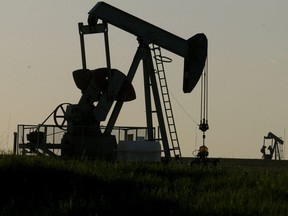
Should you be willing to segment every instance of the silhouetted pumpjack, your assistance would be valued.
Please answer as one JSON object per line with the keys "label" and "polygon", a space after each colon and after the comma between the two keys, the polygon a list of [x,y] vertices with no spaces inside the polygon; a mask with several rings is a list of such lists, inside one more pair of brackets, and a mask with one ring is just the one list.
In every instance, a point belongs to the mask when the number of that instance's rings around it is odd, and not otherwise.
{"label": "silhouetted pumpjack", "polygon": [[[284,141],[280,138],[275,135],[271,132],[269,132],[267,136],[264,136],[263,146],[262,146],[260,151],[262,154],[262,158],[268,160],[274,159],[273,158],[274,152],[275,154],[275,160],[279,159],[280,161],[281,159],[280,150],[278,144],[284,145]],[[267,139],[272,140],[271,146],[270,144],[268,148],[268,149],[270,153],[268,154],[267,155],[266,150],[267,146],[266,148],[265,142]],[[274,144],[273,142],[274,139]]]}

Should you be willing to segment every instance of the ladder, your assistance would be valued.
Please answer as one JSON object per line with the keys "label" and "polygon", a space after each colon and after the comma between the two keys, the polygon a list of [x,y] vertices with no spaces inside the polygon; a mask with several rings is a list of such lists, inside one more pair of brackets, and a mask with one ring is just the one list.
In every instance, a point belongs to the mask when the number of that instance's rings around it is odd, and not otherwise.
{"label": "ladder", "polygon": [[161,91],[162,96],[162,100],[164,107],[167,122],[167,126],[169,130],[170,137],[171,143],[172,148],[168,148],[173,152],[175,158],[181,158],[181,152],[177,133],[176,128],[175,122],[172,109],[168,87],[165,72],[164,63],[169,63],[173,61],[169,58],[164,56],[162,56],[161,49],[160,47],[155,45],[156,44],[152,44],[152,46],[151,50],[153,51],[155,66],[155,73],[156,73]]}

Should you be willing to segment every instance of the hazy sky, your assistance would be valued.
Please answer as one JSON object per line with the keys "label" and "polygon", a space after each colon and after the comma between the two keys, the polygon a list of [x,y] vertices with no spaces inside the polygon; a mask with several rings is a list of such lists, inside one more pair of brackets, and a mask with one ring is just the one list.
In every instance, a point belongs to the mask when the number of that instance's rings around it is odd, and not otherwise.
{"label": "hazy sky", "polygon": [[[287,20],[288,2],[284,0],[251,0],[240,1],[222,0],[214,1],[192,0],[166,1],[154,0],[125,0],[117,1],[107,0],[108,3],[177,35],[186,39],[200,32],[205,33],[208,39],[209,97],[209,122],[210,128],[207,132],[207,145],[212,157],[262,158],[260,151],[264,136],[270,131],[284,139],[285,128],[288,132],[288,103],[286,95],[288,88],[288,37]],[[39,124],[62,102],[77,103],[81,95],[72,78],[72,71],[81,68],[80,46],[78,31],[78,22],[86,23],[89,11],[98,1],[60,0],[1,0],[0,15],[1,36],[0,41],[0,69],[1,73],[0,94],[1,101],[0,124],[0,150],[12,149],[13,136],[18,124]],[[200,112],[200,84],[191,94],[183,94],[182,86],[183,59],[163,49],[163,54],[173,59],[172,63],[165,65],[169,90],[173,95],[172,100],[178,134],[183,156],[191,156],[193,150],[201,145],[201,134],[193,120],[199,122]],[[112,67],[127,73],[138,45],[135,36],[109,25]],[[143,97],[142,65],[133,82],[136,90],[137,100],[125,104],[116,125],[136,125],[145,126],[145,111]],[[91,36],[87,38],[88,67],[94,69],[105,65],[103,53],[103,36]],[[173,98],[177,98],[178,104]]]}

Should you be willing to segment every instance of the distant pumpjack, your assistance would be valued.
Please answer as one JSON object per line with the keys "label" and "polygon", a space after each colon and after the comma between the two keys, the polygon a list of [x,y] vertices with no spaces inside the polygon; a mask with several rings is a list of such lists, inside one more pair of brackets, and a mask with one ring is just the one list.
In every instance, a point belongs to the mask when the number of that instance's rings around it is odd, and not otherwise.
{"label": "distant pumpjack", "polygon": [[[278,144],[283,145],[284,143],[284,141],[271,132],[269,132],[267,136],[264,136],[263,146],[262,146],[260,151],[262,154],[262,158],[268,160],[272,160],[274,154],[274,159],[277,160],[281,160],[281,156],[279,146]],[[268,148],[266,146],[265,143],[266,140],[270,140],[272,141]],[[269,153],[266,153],[266,148],[269,150]],[[273,141],[274,139],[274,143]]]}

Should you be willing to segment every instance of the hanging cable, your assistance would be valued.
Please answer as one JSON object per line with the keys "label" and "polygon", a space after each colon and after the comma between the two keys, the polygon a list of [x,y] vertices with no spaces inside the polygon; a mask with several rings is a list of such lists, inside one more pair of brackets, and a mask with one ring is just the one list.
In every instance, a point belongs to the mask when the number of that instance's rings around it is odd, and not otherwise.
{"label": "hanging cable", "polygon": [[189,114],[181,104],[170,90],[169,89],[169,93],[170,93],[172,97],[182,110],[197,126],[199,126],[198,122]]}
{"label": "hanging cable", "polygon": [[208,61],[206,57],[206,60],[205,65],[203,73],[201,77],[201,93],[200,112],[200,121],[199,128],[202,132],[202,134],[203,142],[198,151],[197,157],[198,156],[199,157],[201,161],[206,161],[206,159],[209,153],[208,150],[207,146],[205,146],[205,140],[206,136],[205,132],[209,129],[208,120]]}
{"label": "hanging cable", "polygon": [[203,133],[203,146],[205,146],[205,139],[206,137],[205,132],[209,129],[208,120],[208,60],[206,59],[205,67],[204,70],[203,74],[201,78],[201,96],[200,115],[200,121],[199,128]]}

